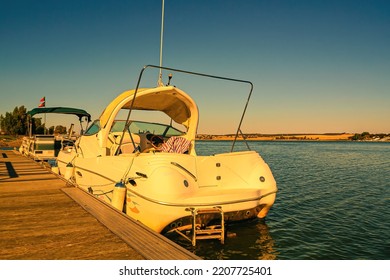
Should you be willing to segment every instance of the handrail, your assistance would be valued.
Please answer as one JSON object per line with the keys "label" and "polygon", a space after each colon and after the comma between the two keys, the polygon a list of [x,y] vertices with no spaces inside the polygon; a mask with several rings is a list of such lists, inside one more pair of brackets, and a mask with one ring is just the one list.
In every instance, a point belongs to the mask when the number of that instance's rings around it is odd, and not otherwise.
{"label": "handrail", "polygon": [[176,162],[171,162],[171,164],[181,169],[191,176],[195,181],[197,181],[197,177],[193,174],[187,169],[178,163]]}

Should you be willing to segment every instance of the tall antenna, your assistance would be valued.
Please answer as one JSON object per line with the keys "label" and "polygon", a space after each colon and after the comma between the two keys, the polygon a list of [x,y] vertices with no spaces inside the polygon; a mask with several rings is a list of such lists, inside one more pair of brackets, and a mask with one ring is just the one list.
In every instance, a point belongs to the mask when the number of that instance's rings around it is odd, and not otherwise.
{"label": "tall antenna", "polygon": [[162,77],[162,60],[163,46],[163,42],[164,24],[164,7],[165,5],[164,0],[162,0],[162,9],[161,24],[160,41],[160,62],[159,64],[160,68],[159,73],[158,86],[163,86]]}

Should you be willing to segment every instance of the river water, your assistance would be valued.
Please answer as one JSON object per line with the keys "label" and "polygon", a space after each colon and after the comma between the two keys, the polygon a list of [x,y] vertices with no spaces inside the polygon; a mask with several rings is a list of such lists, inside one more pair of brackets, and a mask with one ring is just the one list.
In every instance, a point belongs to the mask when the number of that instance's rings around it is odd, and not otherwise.
{"label": "river water", "polygon": [[[279,191],[274,205],[265,220],[258,220],[239,223],[228,227],[228,236],[223,246],[218,240],[199,240],[195,248],[180,236],[167,236],[174,241],[202,258],[211,260],[268,259],[291,260],[358,260],[390,260],[390,143],[366,142],[304,142],[254,141],[249,143],[251,149],[257,151],[269,165],[277,182]],[[231,142],[217,141],[198,141],[197,146],[197,154],[206,155],[230,151]],[[243,143],[238,143],[234,150],[245,150]]]}

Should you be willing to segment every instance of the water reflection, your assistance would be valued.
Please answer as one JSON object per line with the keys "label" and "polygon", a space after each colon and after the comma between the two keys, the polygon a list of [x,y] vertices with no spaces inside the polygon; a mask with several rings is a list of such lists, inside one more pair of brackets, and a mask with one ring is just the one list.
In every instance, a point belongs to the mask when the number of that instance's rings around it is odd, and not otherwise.
{"label": "water reflection", "polygon": [[272,260],[276,259],[277,255],[277,253],[274,248],[275,248],[274,240],[272,238],[268,227],[264,222],[256,224],[256,228],[259,233],[258,239],[256,240],[256,244],[258,244],[260,255],[258,259],[267,260]]}
{"label": "water reflection", "polygon": [[263,220],[255,219],[257,220],[246,221],[228,225],[226,233],[225,244],[220,244],[219,240],[198,240],[196,246],[193,248],[189,241],[176,234],[172,233],[166,236],[178,244],[202,258],[208,260],[243,260],[248,259],[271,260],[276,259],[278,254],[275,248],[275,243],[271,236],[269,228]]}

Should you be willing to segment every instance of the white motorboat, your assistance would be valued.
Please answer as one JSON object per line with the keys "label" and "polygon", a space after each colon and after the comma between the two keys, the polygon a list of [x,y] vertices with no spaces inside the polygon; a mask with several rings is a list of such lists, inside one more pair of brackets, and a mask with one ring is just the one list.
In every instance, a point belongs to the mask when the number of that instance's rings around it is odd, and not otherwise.
{"label": "white motorboat", "polygon": [[[240,126],[246,110],[246,105],[230,152],[204,156],[196,155],[196,137],[199,117],[198,108],[193,99],[181,89],[168,84],[150,88],[139,88],[141,78],[145,68],[155,68],[240,82],[244,81],[213,76],[158,66],[148,65],[142,69],[136,88],[122,93],[107,106],[98,120],[94,121],[83,135],[76,141],[75,145],[62,150],[57,157],[57,163],[61,174],[81,188],[156,231],[163,233],[191,228],[207,228],[216,219],[222,216],[223,223],[254,218],[264,218],[275,201],[277,186],[270,168],[256,151],[233,151],[234,144],[241,132]],[[146,115],[152,111],[163,112],[168,118],[167,123],[160,123],[136,120],[131,117],[137,111],[143,111]],[[126,119],[120,118],[122,111],[126,111]],[[252,91],[251,87],[248,102]]]}
{"label": "white motorboat", "polygon": [[[28,128],[28,136],[23,137],[21,146],[19,147],[19,151],[21,154],[39,161],[55,160],[56,157],[59,151],[66,146],[71,146],[79,135],[83,133],[83,122],[86,122],[86,128],[91,120],[91,117],[89,113],[82,109],[65,107],[38,107],[27,112]],[[80,124],[80,131],[78,135],[74,134],[74,124],[71,125],[67,134],[66,135],[58,134],[33,134],[33,116],[40,114],[48,114],[59,114],[74,115],[78,117]]]}

